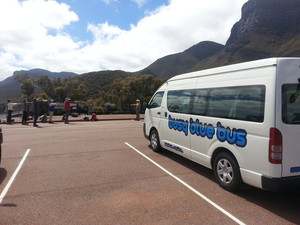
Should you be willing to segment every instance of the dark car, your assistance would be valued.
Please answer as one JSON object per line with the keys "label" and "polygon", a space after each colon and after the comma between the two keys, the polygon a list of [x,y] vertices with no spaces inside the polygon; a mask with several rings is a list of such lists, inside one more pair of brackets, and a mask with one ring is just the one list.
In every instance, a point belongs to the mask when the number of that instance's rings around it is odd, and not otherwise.
{"label": "dark car", "polygon": [[1,153],[2,151],[1,146],[3,142],[3,137],[2,130],[0,127],[0,164],[1,162]]}

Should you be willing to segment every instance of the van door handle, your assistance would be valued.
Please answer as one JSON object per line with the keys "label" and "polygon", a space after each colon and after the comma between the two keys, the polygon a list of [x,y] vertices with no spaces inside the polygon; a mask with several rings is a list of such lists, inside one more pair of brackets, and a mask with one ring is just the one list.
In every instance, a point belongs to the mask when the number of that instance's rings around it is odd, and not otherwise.
{"label": "van door handle", "polygon": [[157,111],[157,115],[160,115],[162,113],[158,112]]}
{"label": "van door handle", "polygon": [[165,118],[167,118],[167,112],[165,112]]}

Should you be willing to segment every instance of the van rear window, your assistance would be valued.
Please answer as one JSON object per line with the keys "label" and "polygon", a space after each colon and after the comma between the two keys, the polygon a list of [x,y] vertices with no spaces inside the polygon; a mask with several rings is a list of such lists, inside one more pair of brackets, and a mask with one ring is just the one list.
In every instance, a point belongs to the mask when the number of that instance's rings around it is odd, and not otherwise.
{"label": "van rear window", "polygon": [[287,124],[300,124],[300,84],[284,84],[282,87],[282,121]]}

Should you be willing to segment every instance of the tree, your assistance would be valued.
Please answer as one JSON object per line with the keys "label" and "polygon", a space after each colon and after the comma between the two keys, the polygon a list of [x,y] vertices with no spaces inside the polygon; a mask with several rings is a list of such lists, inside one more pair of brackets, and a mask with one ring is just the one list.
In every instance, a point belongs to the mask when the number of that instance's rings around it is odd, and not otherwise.
{"label": "tree", "polygon": [[54,83],[55,82],[46,75],[43,75],[39,76],[36,80],[36,82],[42,90],[46,93],[49,98],[54,98],[55,93],[54,92],[55,87]]}
{"label": "tree", "polygon": [[28,77],[28,74],[18,74],[13,77],[14,80],[16,80],[21,83],[20,86],[20,87],[25,98],[29,99],[31,97],[35,90],[36,86],[34,84],[34,80]]}
{"label": "tree", "polygon": [[155,78],[151,75],[132,75],[122,79],[118,79],[113,82],[109,87],[109,91],[100,93],[100,98],[102,98],[103,102],[110,103],[115,105],[117,110],[121,112],[130,112],[133,110],[130,106],[131,103],[135,103],[136,99],[140,99],[141,102],[148,102],[153,94],[156,90],[165,80],[159,78]]}
{"label": "tree", "polygon": [[26,80],[30,78],[29,77],[28,74],[24,73],[26,74],[17,74],[13,76],[13,79],[21,83],[22,83]]}
{"label": "tree", "polygon": [[80,80],[69,77],[70,78],[65,79],[63,83],[63,87],[65,92],[65,97],[68,97],[74,100],[86,100],[87,98],[87,89],[86,87]]}
{"label": "tree", "polygon": [[59,102],[64,102],[64,101],[66,97],[65,91],[63,86],[59,86],[55,88],[54,91],[54,99]]}
{"label": "tree", "polygon": [[22,92],[25,98],[30,99],[30,98],[33,94],[35,90],[35,88],[36,88],[32,79],[28,79],[26,80],[22,83],[21,83],[20,87],[22,90]]}

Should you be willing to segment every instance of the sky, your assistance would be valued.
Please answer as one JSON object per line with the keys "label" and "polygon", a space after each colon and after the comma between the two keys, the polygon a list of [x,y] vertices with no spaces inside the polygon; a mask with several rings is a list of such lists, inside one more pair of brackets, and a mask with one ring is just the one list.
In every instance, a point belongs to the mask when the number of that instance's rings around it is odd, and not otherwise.
{"label": "sky", "polygon": [[145,68],[158,59],[168,55],[181,52],[202,41],[213,41],[221,44],[225,44],[230,34],[231,29],[235,22],[239,21],[241,17],[241,9],[246,0],[0,0],[0,81],[12,75],[14,71],[40,68],[55,72],[67,71],[80,74],[94,71],[109,70],[122,70],[130,72],[138,71]]}

